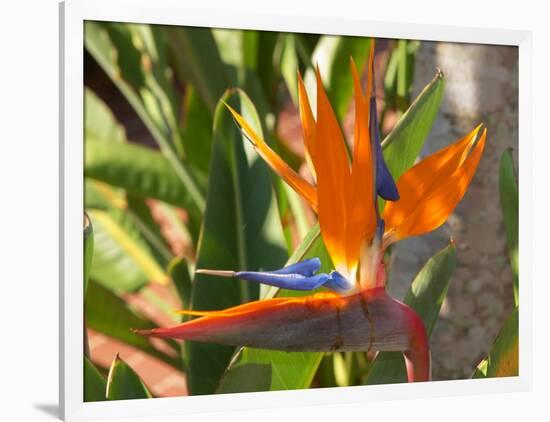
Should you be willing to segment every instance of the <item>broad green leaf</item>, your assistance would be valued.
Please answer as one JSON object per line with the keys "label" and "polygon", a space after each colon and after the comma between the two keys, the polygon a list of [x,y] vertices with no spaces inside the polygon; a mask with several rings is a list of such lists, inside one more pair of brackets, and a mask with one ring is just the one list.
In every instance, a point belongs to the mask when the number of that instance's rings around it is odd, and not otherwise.
{"label": "broad green leaf", "polygon": [[[239,385],[246,385],[249,391],[304,389],[309,387],[323,357],[323,353],[307,352],[288,353],[283,351],[274,351],[244,347],[237,352],[217,391],[226,393],[239,391]],[[328,272],[333,268],[330,257],[327,252],[320,235],[319,226],[315,225],[286,264],[291,264],[312,257],[320,257],[322,264],[321,271]],[[312,293],[267,288],[262,298],[270,298],[277,294],[280,297],[287,297],[307,295]],[[262,367],[262,371],[257,371],[258,365]],[[266,371],[268,366],[271,371]]]}
{"label": "broad green leaf", "polygon": [[210,28],[164,26],[163,30],[166,34],[175,71],[181,81],[191,83],[209,109],[212,114],[219,99],[230,85],[230,81],[225,74],[223,63]]}
{"label": "broad green leaf", "polygon": [[[267,167],[238,129],[229,112],[220,101],[215,111],[213,149],[206,210],[197,255],[197,268],[243,270],[275,269],[282,266],[287,258],[281,225]],[[192,394],[206,394],[213,393],[233,353],[234,348],[214,344],[186,342],[187,354],[189,358],[188,385]],[[191,305],[193,309],[207,310],[222,309],[258,298],[258,285],[237,280],[196,274],[193,284]],[[224,96],[224,100],[240,112],[261,135],[259,118],[252,103],[242,91],[236,90]]]}
{"label": "broad green leaf", "polygon": [[185,150],[190,161],[199,169],[206,174],[208,173],[212,146],[212,116],[211,112],[207,106],[197,93],[193,86],[187,85],[184,100],[184,118],[182,136]]}
{"label": "broad green leaf", "polygon": [[85,177],[84,182],[84,205],[85,209],[96,208],[106,210],[110,208],[127,209],[127,202],[125,196],[125,191],[121,189],[100,181]]}
{"label": "broad green leaf", "polygon": [[84,211],[84,262],[83,266],[84,292],[84,297],[86,297],[86,294],[91,267],[93,255],[94,241],[93,228],[92,224],[88,215]]}
{"label": "broad green leaf", "polygon": [[85,163],[84,170],[85,176],[107,183],[115,187],[120,187],[133,194],[143,197],[152,197],[176,205],[184,207],[189,206],[191,202],[189,195],[166,158],[160,153],[147,147],[135,144],[106,142],[92,138],[88,138],[85,143]]}
{"label": "broad green leaf", "polygon": [[256,69],[258,53],[258,45],[259,31],[240,30],[230,29],[212,29],[212,33],[221,57],[224,62],[242,68],[248,68],[252,70]]}
{"label": "broad green leaf", "polygon": [[124,291],[133,291],[140,288],[148,282],[154,281],[165,285],[168,281],[168,276],[161,266],[155,259],[147,243],[144,239],[128,214],[121,210],[113,209],[106,211],[93,209],[88,212],[94,227],[94,257],[91,268],[91,277],[105,286],[117,292]]}
{"label": "broad green leaf", "polygon": [[107,381],[91,361],[84,355],[84,402],[101,401],[106,400],[106,389]]}
{"label": "broad green leaf", "polygon": [[[132,346],[153,356],[175,367],[179,367],[177,360],[156,349],[152,344],[149,338],[134,334],[130,329],[147,329],[155,327],[156,324],[139,314],[134,310],[122,299],[111,291],[103,287],[92,280],[89,284],[88,292],[86,300],[85,315],[86,324],[89,328]],[[175,342],[166,342],[174,347]]]}
{"label": "broad green leaf", "polygon": [[[404,303],[410,306],[422,319],[429,337],[438,318],[440,309],[447,292],[456,264],[456,249],[453,242],[431,258],[427,262],[417,275],[405,297]],[[402,353],[396,353],[380,352],[369,369],[365,384],[375,384],[407,382],[406,370]]]}
{"label": "broad green leaf", "polygon": [[281,72],[284,79],[293,102],[296,106],[298,103],[298,84],[297,73],[299,69],[298,58],[296,47],[296,35],[288,33],[290,34],[283,34],[282,42],[281,65]]}
{"label": "broad green leaf", "polygon": [[84,93],[84,116],[85,136],[113,142],[125,142],[126,138],[125,131],[106,104],[92,91],[85,86]]}
{"label": "broad green leaf", "polygon": [[413,165],[421,150],[434,122],[438,112],[441,101],[444,88],[444,78],[442,73],[438,72],[432,80],[418,96],[393,129],[383,141],[382,146],[384,153],[384,158],[392,176],[397,180],[408,169]]}
{"label": "broad green leaf", "polygon": [[[188,264],[182,258],[176,257],[170,263],[168,267],[168,271],[176,288],[181,303],[182,309],[190,309],[192,285]],[[182,316],[182,318],[186,318],[186,316]]]}
{"label": "broad green leaf", "polygon": [[498,336],[488,357],[487,370],[487,377],[498,377],[519,376],[519,308],[516,307],[509,316],[503,326]]}
{"label": "broad green leaf", "polygon": [[118,23],[85,21],[85,47],[125,97],[143,122],[157,143],[168,162],[184,186],[195,207],[199,210],[204,209],[204,197],[191,167],[182,160],[182,143],[180,137],[174,95],[169,91],[161,39],[163,37],[158,28],[153,28],[147,25],[129,25]]}
{"label": "broad green leaf", "polygon": [[[323,83],[333,108],[338,119],[342,121],[348,109],[353,93],[353,85],[352,76],[350,68],[350,57],[353,58],[358,69],[362,69],[367,61],[370,49],[370,39],[363,37],[323,35],[319,40],[313,53],[312,60],[313,66],[319,66],[320,71]],[[306,74],[305,79],[306,86],[310,87],[314,87],[314,71],[310,68]],[[314,110],[316,102],[314,98],[309,99]],[[315,92],[312,88],[309,93]]]}
{"label": "broad green leaf", "polygon": [[279,33],[267,31],[258,31],[257,63],[255,72],[259,79],[266,97],[273,101],[277,97],[278,81],[278,76],[279,68],[274,61],[274,53],[279,35]]}
{"label": "broad green leaf", "polygon": [[500,188],[500,196],[501,204],[504,216],[504,220],[508,249],[508,253],[514,279],[514,297],[515,305],[518,306],[519,302],[518,288],[519,270],[518,227],[518,213],[519,201],[517,180],[515,174],[513,159],[511,149],[508,149],[501,155],[499,180]]}
{"label": "broad green leaf", "polygon": [[143,382],[130,366],[126,363],[117,355],[114,359],[111,365],[108,377],[106,391],[106,396],[107,400],[116,400],[143,399],[152,398],[152,396],[148,389]]}

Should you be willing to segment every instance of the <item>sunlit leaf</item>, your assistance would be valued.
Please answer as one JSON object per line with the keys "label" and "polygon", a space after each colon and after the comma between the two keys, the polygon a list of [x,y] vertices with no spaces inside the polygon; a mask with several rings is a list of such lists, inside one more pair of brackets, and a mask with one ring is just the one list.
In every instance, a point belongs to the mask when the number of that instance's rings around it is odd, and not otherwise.
{"label": "sunlit leaf", "polygon": [[94,256],[91,268],[91,277],[107,287],[115,291],[133,291],[140,288],[148,282],[153,281],[163,284],[168,283],[168,276],[161,266],[155,259],[153,254],[132,220],[125,212],[115,209],[107,211],[94,209],[88,211],[94,228]]}
{"label": "sunlit leaf", "polygon": [[498,377],[519,376],[519,308],[516,307],[509,316],[503,326],[498,336],[488,357],[487,372],[487,377]]}
{"label": "sunlit leaf", "polygon": [[393,129],[383,141],[382,145],[384,152],[384,158],[392,176],[397,180],[406,170],[412,166],[420,153],[437,115],[441,101],[444,88],[444,78],[442,73],[438,72],[432,80],[423,90],[418,96]]}
{"label": "sunlit leaf", "polygon": [[107,400],[117,400],[140,399],[152,398],[152,396],[148,389],[143,382],[131,367],[126,363],[117,355],[114,359],[111,365],[107,381],[106,394]]}
{"label": "sunlit leaf", "polygon": [[514,279],[513,288],[514,286],[514,297],[515,305],[518,306],[519,302],[518,288],[519,270],[518,227],[518,213],[519,201],[517,179],[515,173],[512,153],[512,149],[508,149],[501,155],[499,180],[500,188],[500,196],[501,204],[504,216],[504,223],[506,231],[509,258]]}

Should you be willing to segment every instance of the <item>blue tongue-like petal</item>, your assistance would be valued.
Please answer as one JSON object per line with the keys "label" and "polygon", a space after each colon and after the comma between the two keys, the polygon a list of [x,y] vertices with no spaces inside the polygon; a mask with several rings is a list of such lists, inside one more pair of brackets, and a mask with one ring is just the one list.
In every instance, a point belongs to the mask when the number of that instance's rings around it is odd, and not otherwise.
{"label": "blue tongue-like petal", "polygon": [[309,276],[305,276],[298,274],[282,274],[274,272],[248,272],[244,271],[235,273],[235,276],[241,279],[260,283],[273,286],[280,288],[294,290],[313,290],[323,285],[329,279],[329,275],[325,273]]}
{"label": "blue tongue-like petal", "polygon": [[298,262],[294,264],[289,265],[279,270],[271,271],[272,273],[283,274],[290,274],[294,273],[296,274],[300,274],[304,276],[310,276],[321,269],[321,262],[319,258],[315,257],[313,258]]}
{"label": "blue tongue-like petal", "polygon": [[377,118],[376,105],[376,98],[371,96],[370,113],[370,129],[371,139],[374,145],[376,157],[376,186],[377,194],[385,200],[396,201],[399,199],[399,194],[394,180],[385,163],[381,147],[380,136]]}

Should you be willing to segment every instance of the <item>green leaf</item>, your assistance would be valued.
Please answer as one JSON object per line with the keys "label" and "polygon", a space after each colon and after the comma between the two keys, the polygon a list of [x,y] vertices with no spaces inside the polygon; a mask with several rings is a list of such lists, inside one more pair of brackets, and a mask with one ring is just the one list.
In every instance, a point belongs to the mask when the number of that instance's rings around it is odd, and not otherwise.
{"label": "green leaf", "polygon": [[413,165],[421,150],[437,115],[441,101],[444,88],[444,78],[442,73],[438,72],[432,80],[418,96],[393,129],[383,141],[382,146],[384,153],[384,158],[392,176],[397,180],[408,169]]}
{"label": "green leaf", "polygon": [[[324,35],[319,39],[312,57],[312,62],[313,66],[318,65],[320,70],[323,83],[330,101],[338,119],[342,121],[349,107],[353,92],[353,82],[350,67],[350,57],[353,58],[358,69],[362,70],[368,58],[370,49],[370,39],[364,37]],[[313,69],[310,68],[306,74],[305,79],[306,86],[313,88],[315,79]],[[312,107],[315,108],[315,102],[312,97],[311,102]],[[316,92],[311,89],[310,92]]]}
{"label": "green leaf", "polygon": [[175,71],[181,81],[186,81],[191,83],[211,112],[213,112],[219,99],[230,84],[230,81],[225,74],[223,63],[210,28],[164,26],[163,30],[166,34]]}
{"label": "green leaf", "polygon": [[152,197],[178,206],[187,207],[191,205],[191,198],[167,160],[163,155],[149,148],[134,144],[106,142],[92,138],[87,138],[85,144],[85,176],[107,183],[113,186],[122,188],[133,194],[143,197]]}
{"label": "green leaf", "polygon": [[[170,262],[168,267],[168,271],[173,281],[179,296],[181,303],[182,309],[189,309],[191,299],[192,283],[188,265],[184,259],[177,257]],[[184,315],[183,318],[187,318]]]}
{"label": "green leaf", "polygon": [[293,102],[296,106],[298,103],[298,81],[297,74],[299,67],[298,56],[296,48],[296,36],[293,34],[283,34],[282,42],[281,65],[281,72],[284,79]]}
{"label": "green leaf", "polygon": [[182,160],[183,153],[175,103],[177,99],[170,90],[166,75],[165,54],[162,40],[163,36],[155,26],[143,25],[129,25],[118,23],[85,21],[85,47],[125,97],[148,129],[176,174],[185,187],[194,205],[200,211],[204,206],[204,197],[191,167]]}
{"label": "green leaf", "polygon": [[515,174],[513,159],[511,149],[508,149],[501,155],[499,180],[500,190],[500,200],[504,216],[504,220],[508,249],[508,253],[513,275],[514,300],[517,307],[519,304],[519,297],[518,293],[519,285],[519,270],[518,227],[518,213],[519,201],[517,180]]}
{"label": "green leaf", "polygon": [[130,366],[126,363],[117,355],[114,359],[111,365],[108,377],[106,392],[107,400],[116,400],[143,399],[152,398],[152,396],[148,389],[143,382]]}
{"label": "green leaf", "polygon": [[106,400],[106,389],[107,381],[93,363],[84,355],[84,402],[98,401],[102,401]]}
{"label": "green leaf", "polygon": [[208,173],[212,146],[212,115],[210,110],[203,100],[201,99],[192,85],[187,85],[184,100],[184,113],[183,132],[182,134],[184,147],[188,158],[192,164],[206,174]]}
{"label": "green leaf", "polygon": [[92,224],[88,215],[84,211],[84,262],[83,266],[84,292],[84,297],[86,297],[88,283],[92,261],[93,255],[94,239],[93,232],[93,228]]}
{"label": "green leaf", "polygon": [[[130,329],[147,329],[156,327],[155,323],[139,314],[129,306],[126,302],[111,291],[92,280],[90,281],[86,301],[85,313],[86,323],[89,328],[132,346],[157,358],[176,367],[180,367],[176,360],[155,348],[152,344],[149,338],[134,334]],[[174,345],[173,341],[166,344]]]}
{"label": "green leaf", "polygon": [[96,209],[88,211],[94,227],[94,257],[91,268],[91,277],[110,289],[117,292],[137,290],[148,282],[153,281],[163,284],[168,283],[168,276],[161,266],[156,260],[148,244],[142,237],[138,229],[128,214],[121,210],[113,209],[106,211]]}
{"label": "green leaf", "polygon": [[122,143],[126,141],[126,136],[123,126],[118,122],[113,114],[106,104],[92,91],[85,86],[84,93],[84,116],[85,136],[112,142]]}
{"label": "green leaf", "polygon": [[[207,201],[201,238],[198,248],[197,268],[248,270],[273,269],[281,267],[286,259],[285,242],[267,167],[238,129],[226,107],[220,102],[215,111],[213,151]],[[188,384],[192,394],[208,394],[214,391],[233,353],[234,348],[212,344],[185,342],[189,359]],[[203,275],[196,275],[193,283],[192,308],[203,310],[222,309],[258,298],[258,284],[232,279],[224,279]],[[223,98],[242,114],[261,135],[261,125],[253,104],[242,91],[236,90]]]}
{"label": "green leaf", "polygon": [[[309,387],[323,357],[323,353],[307,352],[288,353],[283,351],[274,351],[242,347],[237,353],[223,378],[217,392],[239,392],[239,385],[246,385],[249,391],[254,391],[303,389]],[[318,224],[313,227],[289,260],[287,265],[312,257],[320,257],[322,264],[321,271],[328,272],[333,268],[330,257],[321,238]],[[266,290],[262,297],[271,298],[276,294],[280,297],[287,297],[307,295],[312,293],[285,290],[281,290],[271,287]],[[265,370],[257,371],[259,364]],[[266,371],[266,365],[272,370]]]}
{"label": "green leaf", "polygon": [[[456,249],[453,242],[431,258],[427,262],[417,275],[405,297],[404,303],[410,306],[422,319],[429,337],[438,318],[440,309],[447,292],[456,264]],[[369,369],[365,384],[399,383],[407,381],[405,364],[401,353],[380,352]]]}
{"label": "green leaf", "polygon": [[519,376],[519,309],[517,306],[509,316],[503,326],[498,336],[488,357],[487,370],[487,377],[498,377]]}

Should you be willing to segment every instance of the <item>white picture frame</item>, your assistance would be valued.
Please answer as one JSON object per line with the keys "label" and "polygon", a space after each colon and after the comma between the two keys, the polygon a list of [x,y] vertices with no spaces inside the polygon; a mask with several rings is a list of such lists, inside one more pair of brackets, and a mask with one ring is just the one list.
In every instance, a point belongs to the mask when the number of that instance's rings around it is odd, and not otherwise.
{"label": "white picture frame", "polygon": [[[82,273],[83,269],[82,217],[83,203],[83,29],[85,20],[93,20],[282,31],[414,39],[518,46],[519,50],[519,179],[520,204],[532,204],[532,141],[531,108],[532,42],[531,33],[524,31],[381,22],[362,20],[322,19],[305,16],[300,17],[280,15],[235,13],[228,10],[213,12],[190,8],[179,0],[87,0],[70,0],[60,5],[61,39],[60,69],[60,100],[62,113],[60,159],[60,223],[60,411],[63,419],[69,421],[190,414],[205,411],[218,411],[341,403],[353,403],[369,401],[528,391],[532,385],[532,286],[528,283],[521,283],[520,344],[520,376],[511,378],[447,381],[433,383],[386,385],[223,395],[200,396],[109,402],[83,403],[82,345],[83,331]],[[520,206],[520,262],[522,279],[531,280],[532,265],[530,261],[532,241],[532,222]]]}

